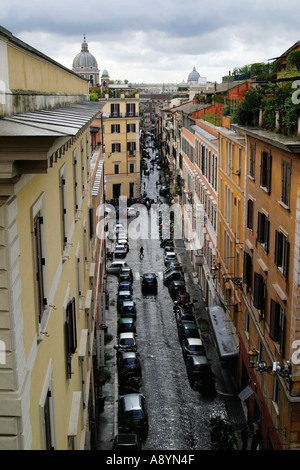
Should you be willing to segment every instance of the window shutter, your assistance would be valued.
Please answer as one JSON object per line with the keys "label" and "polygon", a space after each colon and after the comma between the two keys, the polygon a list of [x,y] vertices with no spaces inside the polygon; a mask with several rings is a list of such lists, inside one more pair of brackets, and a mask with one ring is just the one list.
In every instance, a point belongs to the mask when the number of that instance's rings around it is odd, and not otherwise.
{"label": "window shutter", "polygon": [[264,187],[265,182],[264,181],[264,152],[261,152],[261,157],[260,174],[260,186],[263,187]]}
{"label": "window shutter", "polygon": [[260,212],[258,212],[257,229],[257,238],[258,242],[263,243],[264,241],[264,227],[263,214]]}
{"label": "window shutter", "polygon": [[264,239],[265,245],[265,249],[268,254],[269,250],[269,234],[270,222],[266,217],[265,219],[265,232],[264,236],[265,240]]}
{"label": "window shutter", "polygon": [[279,323],[280,321],[280,306],[277,302],[272,299],[271,298],[270,315],[270,338],[275,342],[279,341],[280,333]]}
{"label": "window shutter", "polygon": [[277,230],[275,230],[275,263],[278,267],[282,265],[282,233]]}
{"label": "window shutter", "polygon": [[89,235],[91,240],[93,237],[93,229],[94,231],[93,224],[94,226],[93,221],[93,207],[89,208]]}
{"label": "window shutter", "polygon": [[67,354],[71,355],[75,353],[77,346],[77,342],[76,319],[75,298],[74,298],[68,303],[66,311],[66,332]]}
{"label": "window shutter", "polygon": [[247,227],[252,230],[253,228],[253,201],[252,199],[248,199],[248,207],[247,216],[248,214],[247,221]]}
{"label": "window shutter", "polygon": [[267,154],[266,175],[266,187],[269,193],[271,193],[271,178],[272,160],[272,156],[271,154]]}
{"label": "window shutter", "polygon": [[290,243],[285,239],[283,248],[284,252],[284,261],[283,270],[283,274],[286,280],[287,280],[288,276],[289,258]]}
{"label": "window shutter", "polygon": [[283,358],[284,357],[285,347],[285,338],[286,322],[286,318],[283,312],[280,319],[280,331],[279,336],[280,350],[280,354]]}
{"label": "window shutter", "polygon": [[265,298],[265,290],[263,277],[259,273],[255,272],[254,277],[254,294],[253,303],[254,307],[255,307],[260,310],[263,310]]}
{"label": "window shutter", "polygon": [[250,255],[246,252],[244,252],[244,257],[243,276],[243,281],[246,285],[247,287],[247,291],[248,293],[251,286],[252,266],[252,259]]}

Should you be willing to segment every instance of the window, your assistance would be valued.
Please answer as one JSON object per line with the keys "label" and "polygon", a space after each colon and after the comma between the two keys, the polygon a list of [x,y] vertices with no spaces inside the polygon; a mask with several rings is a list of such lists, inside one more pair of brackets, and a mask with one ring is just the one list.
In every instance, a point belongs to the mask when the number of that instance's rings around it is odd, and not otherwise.
{"label": "window", "polygon": [[35,259],[36,282],[37,290],[37,297],[38,319],[40,324],[45,310],[45,306],[47,305],[47,300],[45,296],[44,271],[45,259],[43,256],[42,230],[42,225],[44,220],[39,211],[34,218],[34,237]]}
{"label": "window", "polygon": [[129,154],[129,156],[134,156],[135,154],[136,146],[136,142],[128,142],[127,145],[127,150]]}
{"label": "window", "polygon": [[129,118],[130,117],[136,116],[136,107],[135,103],[127,103],[126,106],[126,114]]}
{"label": "window", "polygon": [[282,161],[282,190],[281,201],[285,206],[289,207],[290,199],[290,184],[291,170],[291,166],[290,162],[286,161]]}
{"label": "window", "polygon": [[285,314],[284,310],[279,303],[272,299],[271,298],[270,313],[270,324],[269,331],[270,337],[274,342],[278,342],[280,345],[280,352],[283,356],[284,343],[285,331]]}
{"label": "window", "polygon": [[85,183],[86,175],[85,177],[86,172],[85,163],[85,157],[84,150],[83,139],[81,142],[81,168],[82,186],[82,190],[84,193],[85,187]]}
{"label": "window", "polygon": [[62,243],[63,249],[64,249],[67,242],[67,221],[66,216],[67,218],[66,199],[66,187],[65,172],[65,168],[64,166],[61,170],[60,175],[60,181],[61,211],[61,223]]}
{"label": "window", "polygon": [[135,167],[134,163],[130,163],[129,166],[129,173],[134,173],[135,171]]}
{"label": "window", "polygon": [[119,117],[120,115],[120,104],[118,103],[111,103],[111,117]]}
{"label": "window", "polygon": [[112,124],[111,127],[111,133],[120,133],[120,124]]}
{"label": "window", "polygon": [[288,241],[286,236],[280,231],[275,230],[275,263],[285,278],[287,279],[288,275],[289,255],[290,244]]}
{"label": "window", "polygon": [[262,320],[264,318],[265,310],[266,288],[265,282],[263,276],[255,271],[254,276],[254,290],[253,303],[254,307],[255,307],[260,310]]}
{"label": "window", "polygon": [[114,164],[114,174],[119,174],[120,172],[120,165],[118,164]]}
{"label": "window", "polygon": [[273,391],[272,401],[277,404],[279,403],[279,399],[280,391],[279,383],[276,376],[274,376]]}
{"label": "window", "polygon": [[257,237],[257,241],[260,242],[266,252],[268,252],[269,242],[269,221],[267,217],[264,213],[258,212],[258,216]]}
{"label": "window", "polygon": [[135,133],[136,131],[136,124],[132,123],[128,123],[130,124],[127,124],[127,133]]}
{"label": "window", "polygon": [[41,444],[43,450],[56,450],[56,438],[55,417],[54,394],[54,384],[53,369],[53,365],[51,361],[46,372],[45,382],[42,387],[41,395],[39,401],[39,411],[41,427]]}
{"label": "window", "polygon": [[248,229],[253,230],[253,201],[252,199],[248,199],[247,206],[247,228],[250,228]]}
{"label": "window", "polygon": [[246,252],[244,252],[244,256],[243,273],[243,282],[246,284],[248,293],[251,288],[252,272],[252,259],[250,255]]}
{"label": "window", "polygon": [[120,153],[121,151],[121,144],[119,143],[112,143],[112,153]]}
{"label": "window", "polygon": [[135,183],[131,182],[130,184],[129,182],[129,196],[130,198],[134,198],[135,194]]}
{"label": "window", "polygon": [[236,198],[236,237],[239,241],[240,240],[241,218],[241,202],[239,198]]}
{"label": "window", "polygon": [[250,149],[250,156],[249,173],[250,177],[255,178],[255,160],[256,150],[256,146],[255,144],[251,144]]}
{"label": "window", "polygon": [[65,333],[66,344],[67,362],[67,377],[71,379],[72,375],[71,364],[72,356],[75,352],[77,347],[77,341],[76,320],[75,297],[67,304],[66,310]]}
{"label": "window", "polygon": [[261,154],[261,167],[260,182],[260,186],[266,190],[269,194],[271,191],[271,171],[272,157],[270,153],[263,151]]}
{"label": "window", "polygon": [[77,158],[77,149],[75,149],[73,153],[73,157],[74,175],[74,191],[75,207],[76,212],[78,209],[78,177]]}

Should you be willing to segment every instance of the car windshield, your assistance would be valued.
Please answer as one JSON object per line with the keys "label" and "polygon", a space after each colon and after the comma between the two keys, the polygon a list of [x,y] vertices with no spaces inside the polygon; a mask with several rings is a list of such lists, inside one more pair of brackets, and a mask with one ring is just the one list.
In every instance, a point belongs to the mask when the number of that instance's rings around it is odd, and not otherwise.
{"label": "car windshield", "polygon": [[141,419],[143,416],[142,410],[134,409],[135,410],[126,411],[125,413],[126,417],[130,419],[130,418],[137,419]]}
{"label": "car windshield", "polygon": [[130,345],[134,344],[134,342],[133,338],[125,338],[120,340],[120,345]]}
{"label": "car windshield", "polygon": [[124,359],[123,364],[126,365],[133,365],[138,364],[137,359],[135,358],[126,358],[128,359]]}
{"label": "car windshield", "polygon": [[201,351],[203,347],[200,345],[192,345],[189,347],[190,351]]}

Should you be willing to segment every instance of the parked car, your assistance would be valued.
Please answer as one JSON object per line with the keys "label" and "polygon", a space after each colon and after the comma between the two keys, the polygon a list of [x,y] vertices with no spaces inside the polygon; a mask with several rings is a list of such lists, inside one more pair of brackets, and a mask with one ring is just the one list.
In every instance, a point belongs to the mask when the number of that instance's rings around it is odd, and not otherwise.
{"label": "parked car", "polygon": [[158,285],[157,280],[157,276],[155,273],[151,272],[152,273],[144,273],[142,277],[141,284],[142,292],[144,295],[150,292],[151,293],[157,294],[157,287]]}
{"label": "parked car", "polygon": [[118,356],[117,362],[119,378],[122,374],[128,378],[132,377],[141,378],[142,374],[141,362],[138,353],[134,351],[119,351]]}
{"label": "parked car", "polygon": [[168,275],[164,274],[163,279],[163,281],[164,285],[168,286],[171,282],[176,281],[184,281],[184,276],[183,272],[179,271],[172,271],[167,274]]}
{"label": "parked car", "polygon": [[133,274],[132,269],[128,266],[126,265],[122,267],[120,272],[120,276],[122,276],[122,279],[124,280],[125,275],[129,278],[126,280],[130,280],[130,281],[132,284],[134,280],[133,278]]}
{"label": "parked car", "polygon": [[119,431],[125,430],[129,433],[131,431],[142,437],[146,436],[148,432],[148,415],[146,405],[145,397],[140,393],[129,393],[131,394],[121,395],[118,401],[118,417]]}
{"label": "parked car", "polygon": [[200,338],[200,337],[197,325],[193,322],[184,322],[186,323],[181,323],[178,327],[178,332],[179,340],[182,341],[186,338]]}
{"label": "parked car", "polygon": [[192,322],[196,323],[196,321],[194,315],[191,313],[186,313],[184,309],[183,309],[180,308],[175,310],[175,316],[177,324],[177,326],[185,322]]}
{"label": "parked car", "polygon": [[133,300],[131,291],[127,290],[128,291],[119,291],[117,297],[117,308],[120,313],[121,304],[126,300]]}
{"label": "parked car", "polygon": [[121,303],[119,311],[121,317],[125,317],[127,316],[136,319],[136,313],[137,315],[136,307],[136,303],[132,300],[125,300]]}
{"label": "parked car", "polygon": [[201,355],[205,354],[205,349],[202,340],[199,338],[184,338],[182,341],[182,348],[183,354],[185,361],[189,356],[196,355]]}
{"label": "parked car", "polygon": [[135,322],[133,318],[126,317],[124,318],[120,318],[118,321],[117,328],[117,332],[118,336],[122,333],[127,332],[131,332],[136,333],[136,327]]}
{"label": "parked car", "polygon": [[142,450],[142,445],[140,437],[136,434],[122,433],[116,435],[113,441],[112,450],[115,451],[126,451],[124,452],[133,451],[137,451]]}
{"label": "parked car", "polygon": [[178,293],[175,299],[179,304],[184,305],[190,305],[192,303],[191,300],[190,295],[186,292],[178,292]]}
{"label": "parked car", "polygon": [[186,286],[184,281],[173,281],[168,285],[170,295],[173,300],[175,300],[179,292],[186,292]]}
{"label": "parked car", "polygon": [[169,252],[174,252],[174,246],[172,245],[168,245],[164,246],[164,255],[165,255]]}
{"label": "parked car", "polygon": [[[174,243],[172,239],[165,239],[161,241],[160,246],[161,247],[163,248],[168,245],[173,246],[174,246]],[[162,219],[161,220],[162,222]]]}
{"label": "parked car", "polygon": [[168,272],[176,270],[177,271],[183,271],[183,268],[181,264],[177,261],[173,262],[173,261],[169,263],[165,270],[165,275]]}
{"label": "parked car", "polygon": [[118,241],[120,240],[124,240],[128,241],[128,236],[126,232],[124,231],[119,231],[117,235]]}
{"label": "parked car", "polygon": [[110,264],[107,266],[106,270],[107,274],[119,275],[121,271],[121,269],[128,266],[126,262],[125,261],[121,261],[117,260],[119,261],[114,261]]}
{"label": "parked car", "polygon": [[115,259],[118,258],[125,258],[127,254],[127,249],[122,245],[117,244],[115,248],[114,255]]}
{"label": "parked car", "polygon": [[136,338],[136,334],[132,332],[122,332],[124,333],[120,333],[118,344],[113,347],[118,351],[125,351],[123,352],[130,351],[136,351],[137,349]]}
{"label": "parked car", "polygon": [[130,291],[132,295],[133,294],[133,290],[131,282],[127,281],[119,280],[118,291]]}
{"label": "parked car", "polygon": [[125,247],[127,254],[129,250],[129,244],[127,240],[128,239],[123,238],[125,239],[119,239],[118,241],[118,245],[124,246],[124,249]]}
{"label": "parked car", "polygon": [[197,387],[197,389],[202,390],[212,391],[215,387],[215,378],[208,360],[205,355],[194,355],[187,358],[186,365],[187,372],[190,383],[192,387]]}
{"label": "parked car", "polygon": [[173,262],[177,261],[177,257],[175,252],[171,251],[173,252],[166,252],[164,255],[164,262],[165,266],[167,266],[172,262]]}

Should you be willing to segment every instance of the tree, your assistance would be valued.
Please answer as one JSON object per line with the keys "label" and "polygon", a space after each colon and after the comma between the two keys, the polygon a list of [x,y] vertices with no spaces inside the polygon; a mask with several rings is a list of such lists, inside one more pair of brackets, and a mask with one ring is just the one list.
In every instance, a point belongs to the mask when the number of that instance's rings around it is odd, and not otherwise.
{"label": "tree", "polygon": [[300,71],[300,50],[296,50],[291,52],[290,52],[287,58],[288,69],[290,70],[296,67],[297,71]]}

